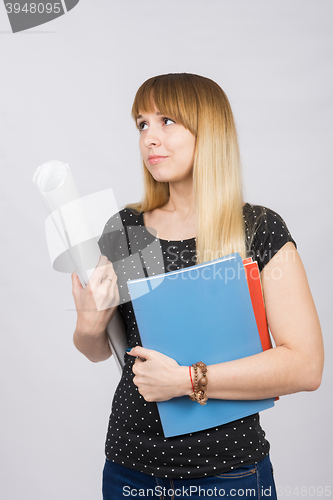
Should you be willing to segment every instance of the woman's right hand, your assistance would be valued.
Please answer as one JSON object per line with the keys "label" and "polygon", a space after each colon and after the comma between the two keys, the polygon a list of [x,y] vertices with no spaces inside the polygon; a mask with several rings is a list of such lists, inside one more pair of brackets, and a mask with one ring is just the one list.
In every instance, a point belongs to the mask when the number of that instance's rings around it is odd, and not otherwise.
{"label": "woman's right hand", "polygon": [[88,336],[93,337],[101,335],[105,330],[107,325],[115,314],[120,301],[116,275],[111,262],[105,256],[101,256],[99,261],[87,285],[84,289],[75,271],[72,275],[72,291],[77,312],[77,320],[76,331]]}

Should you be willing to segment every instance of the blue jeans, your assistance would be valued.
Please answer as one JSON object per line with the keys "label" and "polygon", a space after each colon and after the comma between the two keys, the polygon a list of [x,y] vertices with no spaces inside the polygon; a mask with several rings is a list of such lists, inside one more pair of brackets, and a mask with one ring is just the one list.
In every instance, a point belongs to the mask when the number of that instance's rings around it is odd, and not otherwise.
{"label": "blue jeans", "polygon": [[273,476],[273,469],[268,455],[260,462],[250,465],[241,467],[227,473],[208,477],[191,479],[159,478],[116,464],[106,459],[103,475],[103,500],[115,500],[129,498],[153,498],[162,500],[193,499],[198,499],[203,497],[218,498],[228,497],[232,499],[277,500],[276,491]]}

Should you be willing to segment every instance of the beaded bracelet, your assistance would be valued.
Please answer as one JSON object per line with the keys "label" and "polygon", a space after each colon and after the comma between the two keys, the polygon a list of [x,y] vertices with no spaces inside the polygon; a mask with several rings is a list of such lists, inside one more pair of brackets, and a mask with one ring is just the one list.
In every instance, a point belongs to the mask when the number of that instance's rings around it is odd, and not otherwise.
{"label": "beaded bracelet", "polygon": [[[191,367],[189,367],[191,380],[193,391],[189,396],[191,400],[196,401],[201,405],[205,405],[208,399],[206,394],[208,382],[207,373],[207,366],[201,361],[191,365],[194,369],[194,383],[193,385],[191,374]],[[200,370],[202,375],[200,379],[198,377],[198,369]]]}

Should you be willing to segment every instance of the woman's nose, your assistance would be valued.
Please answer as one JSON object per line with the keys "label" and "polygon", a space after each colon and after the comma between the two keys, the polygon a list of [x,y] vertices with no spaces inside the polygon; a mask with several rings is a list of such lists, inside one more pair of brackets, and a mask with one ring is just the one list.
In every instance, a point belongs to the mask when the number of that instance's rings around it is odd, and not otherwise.
{"label": "woman's nose", "polygon": [[148,148],[149,147],[155,146],[156,147],[160,145],[161,143],[160,139],[157,133],[155,132],[151,129],[150,128],[147,132],[146,130],[145,144]]}

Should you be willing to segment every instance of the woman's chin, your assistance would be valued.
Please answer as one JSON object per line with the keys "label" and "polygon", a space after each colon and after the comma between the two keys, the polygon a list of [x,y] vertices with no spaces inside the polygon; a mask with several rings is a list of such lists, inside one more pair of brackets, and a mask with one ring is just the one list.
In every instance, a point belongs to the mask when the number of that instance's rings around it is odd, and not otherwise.
{"label": "woman's chin", "polygon": [[153,176],[153,177],[156,182],[165,183],[169,183],[170,181],[164,178],[160,178],[156,177]]}
{"label": "woman's chin", "polygon": [[160,182],[172,182],[173,180],[173,178],[169,176],[165,175],[162,175],[157,172],[150,172],[155,181]]}

